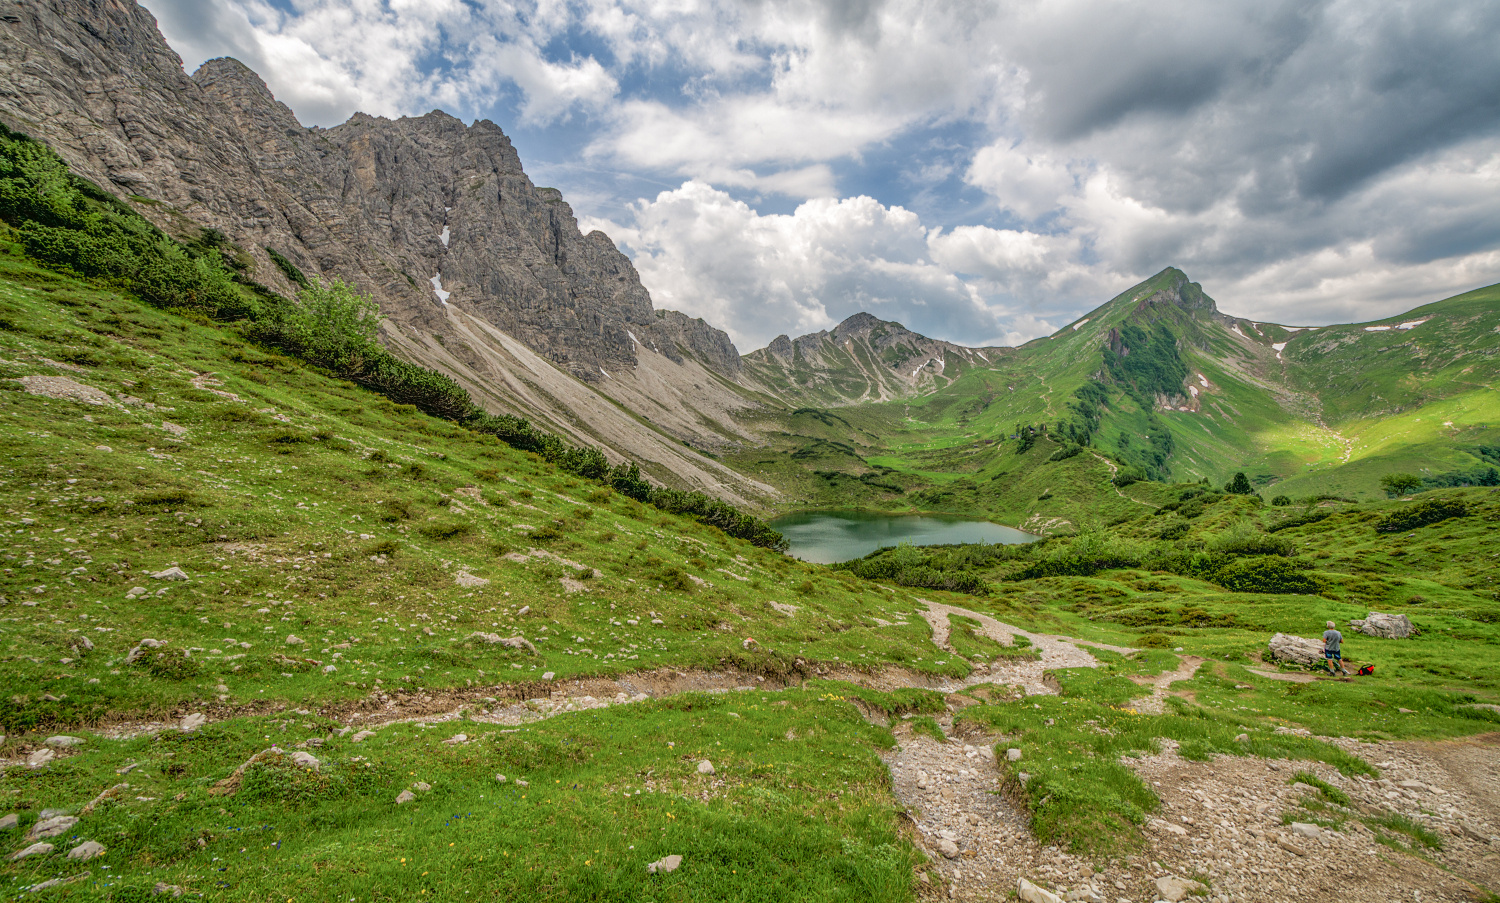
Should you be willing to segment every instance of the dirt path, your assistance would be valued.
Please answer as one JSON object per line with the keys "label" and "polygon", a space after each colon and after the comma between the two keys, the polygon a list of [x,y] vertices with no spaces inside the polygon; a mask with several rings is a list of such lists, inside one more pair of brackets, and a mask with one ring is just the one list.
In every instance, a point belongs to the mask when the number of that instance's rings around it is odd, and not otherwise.
{"label": "dirt path", "polygon": [[982,666],[964,680],[955,682],[957,688],[983,683],[992,683],[1023,686],[1027,694],[1046,694],[1054,692],[1046,684],[1044,674],[1048,669],[1094,667],[1098,662],[1085,649],[1089,646],[1126,654],[1134,650],[1046,634],[1034,633],[1003,623],[988,615],[955,606],[919,599],[926,608],[920,612],[932,628],[934,644],[951,652],[949,615],[957,615],[978,621],[985,636],[1004,645],[1014,645],[1014,636],[1025,637],[1040,654],[1040,660],[1000,660],[986,668]]}
{"label": "dirt path", "polygon": [[1123,499],[1150,507],[1158,511],[1161,507],[1126,495],[1119,486],[1114,483],[1114,478],[1118,473],[1118,465],[1096,452],[1090,452],[1094,457],[1103,463],[1109,468],[1111,475],[1110,484],[1114,492]]}
{"label": "dirt path", "polygon": [[1138,711],[1147,714],[1162,714],[1165,709],[1165,698],[1171,694],[1170,685],[1178,681],[1191,680],[1206,659],[1196,656],[1180,656],[1180,666],[1173,671],[1164,673],[1153,677],[1134,677],[1130,679],[1151,688],[1151,695],[1132,701],[1130,705]]}

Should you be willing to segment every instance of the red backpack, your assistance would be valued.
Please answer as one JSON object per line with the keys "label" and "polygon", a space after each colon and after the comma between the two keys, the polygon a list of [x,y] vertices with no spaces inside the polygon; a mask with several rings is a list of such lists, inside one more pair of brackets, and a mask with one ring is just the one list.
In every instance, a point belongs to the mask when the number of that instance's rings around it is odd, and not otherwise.
{"label": "red backpack", "polygon": [[1367,665],[1360,668],[1357,673],[1360,676],[1371,676],[1374,672],[1374,665]]}

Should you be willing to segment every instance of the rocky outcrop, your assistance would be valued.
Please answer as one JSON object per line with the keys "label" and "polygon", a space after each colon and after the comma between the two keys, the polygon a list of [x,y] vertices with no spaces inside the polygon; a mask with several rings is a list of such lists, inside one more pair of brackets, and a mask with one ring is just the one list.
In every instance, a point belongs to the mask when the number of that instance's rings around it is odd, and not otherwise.
{"label": "rocky outcrop", "polygon": [[[253,278],[289,295],[297,288],[272,257],[272,250],[306,274],[343,277],[376,299],[386,319],[381,335],[395,353],[455,376],[482,405],[528,417],[575,440],[600,444],[616,455],[658,463],[657,475],[721,493],[738,475],[682,447],[682,439],[704,448],[741,441],[727,410],[746,401],[724,393],[692,405],[699,414],[648,418],[654,429],[613,407],[639,411],[637,398],[689,397],[715,373],[733,378],[739,371],[739,355],[725,333],[674,312],[656,311],[630,260],[601,232],[582,233],[560,191],[531,184],[513,145],[497,125],[483,120],[467,125],[441,111],[395,121],[361,114],[332,129],[305,128],[255,73],[233,59],[211,60],[188,78],[147,11],[127,0],[32,0],[8,6],[0,25],[0,121],[52,145],[79,174],[116,193],[169,233],[189,239],[206,227],[220,230],[247,255]],[[645,350],[661,356],[647,379],[635,376]]]}
{"label": "rocky outcrop", "polygon": [[1309,666],[1315,666],[1323,662],[1323,643],[1319,640],[1278,633],[1269,641],[1268,650],[1274,660]]}
{"label": "rocky outcrop", "polygon": [[1411,637],[1415,632],[1412,621],[1405,615],[1381,613],[1371,611],[1364,619],[1350,620],[1350,627],[1365,635],[1379,638],[1402,639]]}
{"label": "rocky outcrop", "polygon": [[744,356],[744,381],[753,387],[796,402],[836,406],[913,396],[945,385],[969,369],[988,366],[1014,349],[998,347],[971,348],[923,336],[895,323],[862,312],[849,317],[834,328],[795,338],[780,335],[765,347]]}

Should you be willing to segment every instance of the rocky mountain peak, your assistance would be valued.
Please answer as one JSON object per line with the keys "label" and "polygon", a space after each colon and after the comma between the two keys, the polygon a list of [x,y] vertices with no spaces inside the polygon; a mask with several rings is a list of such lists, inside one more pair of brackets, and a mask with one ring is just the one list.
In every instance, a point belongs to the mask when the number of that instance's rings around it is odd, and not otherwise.
{"label": "rocky mountain peak", "polygon": [[1154,282],[1166,277],[1168,283],[1140,301],[1137,306],[1137,310],[1146,310],[1153,306],[1170,305],[1192,314],[1218,315],[1218,311],[1215,302],[1203,292],[1201,285],[1190,281],[1185,273],[1175,267],[1168,267],[1149,281]]}

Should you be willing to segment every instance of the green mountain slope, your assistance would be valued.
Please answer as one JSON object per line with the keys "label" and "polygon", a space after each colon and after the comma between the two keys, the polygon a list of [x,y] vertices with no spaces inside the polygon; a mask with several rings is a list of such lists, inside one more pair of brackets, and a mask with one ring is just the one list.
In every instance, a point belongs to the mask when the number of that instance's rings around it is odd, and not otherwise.
{"label": "green mountain slope", "polygon": [[[1039,514],[1076,523],[1102,493],[1064,478],[1056,465],[1082,445],[1096,472],[1082,478],[1090,488],[1125,473],[1156,479],[1206,479],[1215,485],[1244,470],[1257,488],[1296,496],[1327,493],[1376,498],[1381,476],[1404,470],[1451,484],[1494,463],[1481,450],[1500,443],[1500,397],[1493,389],[1500,367],[1500,287],[1482,289],[1375,323],[1313,328],[1286,327],[1227,315],[1181,271],[1169,268],[1055,333],[975,366],[957,368],[950,379],[899,400],[841,408],[837,415],[860,428],[846,432],[840,455],[820,454],[807,412],[761,415],[759,426],[772,454],[743,453],[732,461],[757,475],[828,504],[841,493],[856,504],[961,511],[1021,522]],[[872,480],[901,491],[869,492]],[[1052,504],[1038,506],[1036,496],[1051,493]],[[1110,505],[1092,516],[1113,517]]]}

